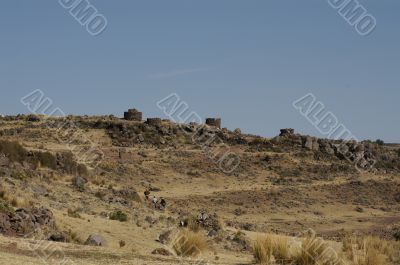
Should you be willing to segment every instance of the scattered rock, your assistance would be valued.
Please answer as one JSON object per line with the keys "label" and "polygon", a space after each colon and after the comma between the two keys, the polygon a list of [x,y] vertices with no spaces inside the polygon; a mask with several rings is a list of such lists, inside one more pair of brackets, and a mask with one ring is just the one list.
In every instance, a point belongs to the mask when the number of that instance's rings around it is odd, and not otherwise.
{"label": "scattered rock", "polygon": [[159,242],[163,244],[167,244],[170,241],[171,237],[170,239],[172,232],[173,231],[168,230],[170,231],[167,231],[159,235],[158,243]]}
{"label": "scattered rock", "polygon": [[49,241],[60,242],[65,242],[63,243],[67,242],[67,237],[65,233],[60,232],[58,233],[52,234],[48,239]]}
{"label": "scattered rock", "polygon": [[156,255],[169,256],[173,255],[167,250],[162,248],[158,248],[154,250],[153,250],[151,254]]}
{"label": "scattered rock", "polygon": [[214,230],[211,230],[210,232],[209,230],[208,237],[215,237],[218,233],[218,232]]}

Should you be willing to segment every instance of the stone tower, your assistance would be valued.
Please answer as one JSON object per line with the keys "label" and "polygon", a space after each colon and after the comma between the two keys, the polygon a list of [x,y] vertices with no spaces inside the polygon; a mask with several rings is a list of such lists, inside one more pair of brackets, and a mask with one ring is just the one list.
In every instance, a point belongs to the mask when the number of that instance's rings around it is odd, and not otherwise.
{"label": "stone tower", "polygon": [[206,122],[207,125],[219,128],[221,128],[221,118],[208,118],[207,117]]}
{"label": "stone tower", "polygon": [[130,109],[126,112],[124,112],[124,118],[125,120],[134,121],[142,121],[142,112],[140,112],[136,109]]}

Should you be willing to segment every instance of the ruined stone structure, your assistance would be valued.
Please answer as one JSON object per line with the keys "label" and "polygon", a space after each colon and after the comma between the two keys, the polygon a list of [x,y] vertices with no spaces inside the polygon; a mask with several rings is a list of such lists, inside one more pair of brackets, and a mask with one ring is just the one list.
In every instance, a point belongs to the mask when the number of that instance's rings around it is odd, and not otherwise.
{"label": "ruined stone structure", "polygon": [[219,118],[207,118],[206,120],[206,124],[210,126],[215,126],[213,127],[221,128],[221,119]]}
{"label": "ruined stone structure", "polygon": [[140,112],[136,109],[130,109],[126,112],[124,112],[124,118],[125,120],[134,121],[142,121],[142,112]]}
{"label": "ruined stone structure", "polygon": [[151,125],[156,126],[161,125],[162,120],[160,119],[162,118],[147,118],[146,124],[147,123],[149,125]]}
{"label": "ruined stone structure", "polygon": [[280,131],[280,135],[278,136],[286,136],[293,135],[294,133],[294,129],[290,128],[285,128],[287,129],[281,129]]}

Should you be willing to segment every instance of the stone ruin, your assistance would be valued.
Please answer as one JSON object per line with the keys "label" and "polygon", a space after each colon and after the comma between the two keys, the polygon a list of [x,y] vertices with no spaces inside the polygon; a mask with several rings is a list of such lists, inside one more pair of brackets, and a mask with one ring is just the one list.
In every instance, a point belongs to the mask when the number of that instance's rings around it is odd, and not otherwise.
{"label": "stone ruin", "polygon": [[130,109],[126,112],[124,112],[124,118],[125,120],[134,121],[142,121],[142,112],[140,112],[136,109]]}
{"label": "stone ruin", "polygon": [[219,128],[221,128],[221,118],[208,118],[207,117],[206,122],[207,125]]}
{"label": "stone ruin", "polygon": [[280,135],[278,136],[287,136],[294,135],[294,129],[290,128],[285,128],[287,129],[281,129],[280,131]]}
{"label": "stone ruin", "polygon": [[147,118],[147,121],[146,122],[148,125],[157,126],[161,125],[162,120],[160,119],[162,118]]}

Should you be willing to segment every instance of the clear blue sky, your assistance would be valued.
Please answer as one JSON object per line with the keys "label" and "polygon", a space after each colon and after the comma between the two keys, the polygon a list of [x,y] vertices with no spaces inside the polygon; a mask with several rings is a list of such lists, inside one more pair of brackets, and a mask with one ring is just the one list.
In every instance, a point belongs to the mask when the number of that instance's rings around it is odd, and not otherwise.
{"label": "clear blue sky", "polygon": [[126,108],[135,107],[143,111],[146,117],[163,116],[155,102],[175,91],[202,117],[222,116],[223,125],[231,129],[239,127],[245,132],[268,136],[275,136],[280,128],[291,127],[303,133],[320,136],[318,131],[292,107],[292,101],[310,92],[325,104],[354,135],[361,139],[383,139],[388,142],[400,142],[399,102],[400,98],[400,2],[396,0],[368,0],[360,1],[377,20],[376,30],[368,36],[361,36],[324,0],[197,0],[115,0],[93,0],[89,1],[108,19],[108,26],[101,35],[93,37],[55,0],[2,0],[0,11],[0,114],[28,113],[27,108],[20,103],[20,98],[34,89],[40,89],[68,114],[114,114],[120,116]]}

